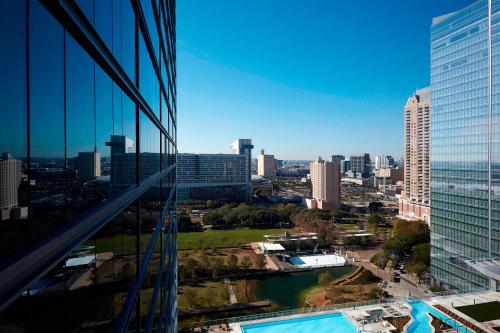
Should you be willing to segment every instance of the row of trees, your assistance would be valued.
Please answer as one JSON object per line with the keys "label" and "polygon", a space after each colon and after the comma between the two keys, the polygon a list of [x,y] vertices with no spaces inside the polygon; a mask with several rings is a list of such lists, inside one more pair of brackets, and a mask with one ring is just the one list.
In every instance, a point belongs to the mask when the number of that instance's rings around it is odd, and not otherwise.
{"label": "row of trees", "polygon": [[203,219],[203,224],[211,225],[216,229],[230,229],[240,227],[269,228],[281,227],[282,225],[290,223],[292,214],[293,216],[298,209],[294,205],[290,204],[285,205],[281,204],[271,208],[257,206],[257,207],[243,203],[238,205],[232,204],[226,204],[215,210],[204,214]]}
{"label": "row of trees", "polygon": [[216,278],[223,275],[236,274],[248,271],[254,265],[259,269],[264,269],[266,266],[265,254],[259,254],[253,259],[249,256],[245,256],[240,260],[236,255],[232,254],[226,258],[219,256],[211,256],[204,252],[198,258],[190,255],[183,260],[179,262],[179,269],[178,273],[180,281],[191,279]]}
{"label": "row of trees", "polygon": [[332,221],[334,213],[330,211],[317,209],[301,209],[298,213],[294,215],[292,219],[295,226],[299,227],[309,232],[313,232],[317,233],[320,241],[325,242],[334,242],[338,237],[339,230]]}
{"label": "row of trees", "polygon": [[399,219],[395,221],[393,228],[393,236],[386,241],[383,248],[386,256],[404,256],[411,255],[406,267],[407,271],[419,275],[423,274],[428,268],[430,264],[430,230],[427,224],[422,221],[408,221]]}

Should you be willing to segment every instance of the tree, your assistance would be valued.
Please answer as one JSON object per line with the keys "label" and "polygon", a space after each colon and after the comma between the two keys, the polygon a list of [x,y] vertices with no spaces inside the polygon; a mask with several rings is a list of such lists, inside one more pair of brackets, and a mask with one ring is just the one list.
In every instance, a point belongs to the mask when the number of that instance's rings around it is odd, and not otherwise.
{"label": "tree", "polygon": [[233,254],[232,254],[228,257],[227,262],[229,267],[232,272],[236,272],[238,270],[238,266],[239,260],[237,256]]}
{"label": "tree", "polygon": [[245,297],[247,298],[247,302],[249,301],[248,294],[247,285],[248,283],[246,279],[242,279],[244,280],[241,280],[241,286],[245,293]]}
{"label": "tree", "polygon": [[188,306],[188,308],[195,308],[196,304],[195,303],[196,297],[196,293],[194,289],[190,287],[185,287],[183,291],[183,294],[186,300],[186,302]]}
{"label": "tree", "polygon": [[378,214],[371,214],[368,218],[368,225],[370,232],[376,236],[377,236],[379,228],[378,229],[379,225],[385,223],[385,221],[383,217]]}
{"label": "tree", "polygon": [[430,264],[430,243],[421,243],[423,244],[418,244],[412,248],[412,254],[408,263],[407,268],[408,272],[413,273],[420,277],[426,272]]}
{"label": "tree", "polygon": [[129,262],[127,262],[123,267],[121,273],[121,278],[122,280],[126,280],[130,279],[134,276],[135,272],[134,266]]}
{"label": "tree", "polygon": [[388,254],[394,254],[399,255],[410,252],[413,247],[418,244],[430,242],[430,231],[428,226],[425,222],[419,221],[414,221],[410,222],[405,220],[398,219],[394,224],[393,229],[393,236],[389,239],[388,239],[384,245],[384,251]]}
{"label": "tree", "polygon": [[328,272],[321,272],[318,277],[318,283],[324,288],[325,298],[326,300],[326,288],[331,281],[331,278]]}
{"label": "tree", "polygon": [[418,244],[414,246],[412,255],[409,262],[413,262],[417,263],[418,262],[428,266],[430,265],[430,243],[421,243],[423,244]]}
{"label": "tree", "polygon": [[206,288],[206,295],[209,307],[212,307],[212,301],[215,295],[215,293],[214,288],[209,286],[210,287]]}
{"label": "tree", "polygon": [[215,257],[210,263],[210,269],[212,273],[212,277],[214,278],[221,274],[224,270],[224,262],[223,258],[219,257]]}
{"label": "tree", "polygon": [[379,225],[385,223],[385,222],[384,218],[380,215],[376,213],[372,213],[368,218],[368,223],[370,224]]}
{"label": "tree", "polygon": [[178,216],[178,223],[179,231],[184,232],[190,231],[192,226],[192,222],[190,217],[187,214],[183,213]]}
{"label": "tree", "polygon": [[212,200],[207,200],[206,205],[208,209],[213,209],[217,207],[218,205],[218,203],[216,201]]}
{"label": "tree", "polygon": [[266,266],[266,258],[264,254],[260,253],[260,255],[259,253],[255,259],[255,262],[256,266],[260,269],[264,269]]}
{"label": "tree", "polygon": [[408,272],[413,273],[420,277],[427,271],[428,266],[425,265],[425,264],[418,262],[414,262],[416,263],[408,263],[407,268],[406,268]]}
{"label": "tree", "polygon": [[376,201],[372,202],[370,202],[368,207],[369,211],[371,214],[379,212],[382,207],[383,209],[383,203]]}
{"label": "tree", "polygon": [[247,270],[252,266],[252,262],[250,256],[244,256],[240,264],[243,270]]}

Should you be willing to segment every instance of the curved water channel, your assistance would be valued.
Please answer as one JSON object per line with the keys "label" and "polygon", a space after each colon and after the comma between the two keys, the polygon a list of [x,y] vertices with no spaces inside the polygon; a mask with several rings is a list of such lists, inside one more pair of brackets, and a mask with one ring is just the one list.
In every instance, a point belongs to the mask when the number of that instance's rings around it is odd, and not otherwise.
{"label": "curved water channel", "polygon": [[354,271],[356,267],[350,266],[335,267],[320,269],[310,271],[284,274],[274,275],[266,275],[259,278],[252,279],[248,279],[247,283],[254,285],[254,301],[268,300],[272,303],[270,307],[259,308],[195,316],[191,316],[180,320],[180,326],[189,322],[196,322],[221,318],[225,318],[267,312],[286,310],[304,307],[304,301],[307,294],[319,285],[319,275],[323,272],[328,272],[332,280],[339,278]]}
{"label": "curved water channel", "polygon": [[352,266],[342,266],[315,270],[306,272],[294,273],[270,276],[248,281],[255,281],[255,296],[256,300],[270,300],[272,304],[272,310],[276,311],[299,308],[304,306],[305,297],[310,290],[318,286],[318,281],[320,273],[324,272],[328,272],[332,280],[343,276],[352,272],[355,268]]}

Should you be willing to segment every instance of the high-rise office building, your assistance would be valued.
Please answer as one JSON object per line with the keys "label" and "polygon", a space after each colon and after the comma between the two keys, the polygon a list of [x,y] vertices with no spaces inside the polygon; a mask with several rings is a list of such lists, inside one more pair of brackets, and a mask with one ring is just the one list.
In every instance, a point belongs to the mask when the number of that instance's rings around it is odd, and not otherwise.
{"label": "high-rise office building", "polygon": [[354,155],[350,157],[350,166],[351,170],[359,174],[364,178],[366,178],[370,176],[371,170],[371,162],[370,155],[368,154],[364,154],[362,155]]}
{"label": "high-rise office building", "polygon": [[343,155],[332,155],[331,157],[331,161],[339,165],[340,166],[342,162],[343,161],[345,160],[345,156]]}
{"label": "high-rise office building", "polygon": [[3,153],[0,160],[0,208],[3,209],[15,207],[18,205],[19,201],[18,194],[21,181],[22,171],[22,161],[15,159],[8,153]]}
{"label": "high-rise office building", "polygon": [[308,200],[308,208],[332,209],[336,209],[340,208],[340,167],[337,163],[325,161],[318,157],[315,162],[310,163],[310,171],[312,187],[312,200]]}
{"label": "high-rise office building", "polygon": [[275,162],[274,155],[268,155],[264,154],[263,148],[258,156],[258,170],[257,174],[264,177],[268,178],[272,178],[276,176],[276,167]]}
{"label": "high-rise office building", "polygon": [[248,182],[251,182],[251,176],[252,154],[252,150],[254,147],[252,144],[252,140],[250,139],[236,139],[231,145],[231,147],[233,154],[237,154],[246,156],[246,160],[247,165],[246,170],[248,170],[247,179]]}
{"label": "high-rise office building", "polygon": [[348,160],[345,160],[341,161],[340,165],[341,169],[341,173],[343,174],[349,171],[350,169],[351,171],[350,165],[350,161]]}
{"label": "high-rise office building", "polygon": [[9,152],[0,159],[2,205],[11,206],[12,213],[0,225],[0,331],[47,332],[152,332],[174,332],[176,328],[177,269],[176,264],[176,79],[175,0],[144,1],[132,0],[86,1],[0,0],[0,42],[3,48],[0,54],[1,90],[0,152]]}
{"label": "high-rise office building", "polygon": [[177,175],[178,189],[177,193],[179,201],[191,199],[198,200],[222,200],[249,201],[251,198],[251,151],[253,147],[251,139],[240,139],[233,142],[232,147],[233,154],[197,154],[179,153],[177,157]]}
{"label": "high-rise office building", "polygon": [[433,19],[431,30],[431,88],[432,92],[431,135],[431,272],[437,280],[456,288],[466,289],[485,288],[500,289],[498,274],[500,267],[499,261],[493,259],[500,257],[500,144],[498,128],[500,128],[500,74],[496,65],[500,60],[500,41],[498,33],[500,26],[500,1],[479,0],[460,10]]}
{"label": "high-rise office building", "polygon": [[404,108],[404,182],[402,192],[399,201],[399,214],[403,219],[418,220],[423,220],[429,223],[430,217],[429,209],[430,195],[430,126],[431,104],[431,92],[430,88],[424,88],[416,91],[413,95],[409,97]]}
{"label": "high-rise office building", "polygon": [[0,161],[0,221],[2,221],[10,219],[12,215],[12,208],[18,207],[19,203],[19,188],[21,183],[22,173],[22,167],[23,161],[15,159],[8,153],[6,152],[2,154]]}

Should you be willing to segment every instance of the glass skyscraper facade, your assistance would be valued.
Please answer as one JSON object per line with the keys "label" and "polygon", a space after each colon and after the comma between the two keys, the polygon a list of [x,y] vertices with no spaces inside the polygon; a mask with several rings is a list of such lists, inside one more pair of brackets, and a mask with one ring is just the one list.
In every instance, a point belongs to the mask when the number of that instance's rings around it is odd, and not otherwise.
{"label": "glass skyscraper facade", "polygon": [[175,0],[2,0],[0,4],[0,101],[0,296],[0,331],[47,332],[122,332],[145,331],[172,332],[176,330],[177,273],[176,268],[176,83]]}
{"label": "glass skyscraper facade", "polygon": [[467,260],[500,257],[500,11],[500,1],[480,0],[461,10],[434,19],[431,29],[431,110],[431,272],[436,279],[456,288],[471,289],[495,287],[488,278],[469,266]]}

